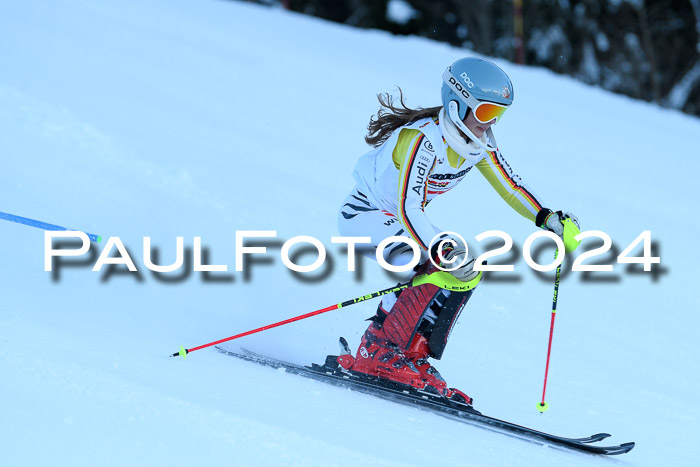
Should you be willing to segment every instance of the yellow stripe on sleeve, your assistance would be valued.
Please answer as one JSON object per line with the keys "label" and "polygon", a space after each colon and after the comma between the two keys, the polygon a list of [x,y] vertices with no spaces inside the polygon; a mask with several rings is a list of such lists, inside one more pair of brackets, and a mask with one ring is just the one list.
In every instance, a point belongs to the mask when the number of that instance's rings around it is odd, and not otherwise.
{"label": "yellow stripe on sleeve", "polygon": [[[408,194],[411,168],[417,155],[420,145],[425,137],[420,131],[411,129],[402,129],[397,144],[392,154],[394,162],[399,170],[398,204],[397,215],[406,232],[422,249],[427,250],[428,246],[424,243],[416,231],[411,221],[406,212],[406,201]],[[428,187],[423,187],[424,197]]]}
{"label": "yellow stripe on sleeve", "polygon": [[488,156],[475,165],[500,196],[517,212],[524,217],[534,222],[537,213],[541,208],[540,204],[534,196],[524,187],[515,183],[513,179],[507,174],[505,170],[496,157],[495,153],[489,151]]}

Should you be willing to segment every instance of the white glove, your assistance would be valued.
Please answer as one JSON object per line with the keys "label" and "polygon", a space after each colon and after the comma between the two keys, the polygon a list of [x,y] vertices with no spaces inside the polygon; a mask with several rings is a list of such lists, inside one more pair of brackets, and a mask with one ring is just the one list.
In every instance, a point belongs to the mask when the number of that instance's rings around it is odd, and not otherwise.
{"label": "white glove", "polygon": [[576,216],[571,213],[559,211],[554,212],[544,207],[537,215],[536,220],[536,225],[541,228],[548,230],[563,238],[564,234],[564,227],[563,223],[566,218],[571,219],[578,229],[580,230],[580,225]]}
{"label": "white glove", "polygon": [[[456,278],[464,282],[468,282],[474,279],[478,276],[479,272],[473,270],[475,262],[474,257],[463,248],[452,248],[448,246],[443,249],[442,255],[442,259],[440,263],[441,267],[449,272]],[[451,269],[460,264],[462,265],[452,271]]]}

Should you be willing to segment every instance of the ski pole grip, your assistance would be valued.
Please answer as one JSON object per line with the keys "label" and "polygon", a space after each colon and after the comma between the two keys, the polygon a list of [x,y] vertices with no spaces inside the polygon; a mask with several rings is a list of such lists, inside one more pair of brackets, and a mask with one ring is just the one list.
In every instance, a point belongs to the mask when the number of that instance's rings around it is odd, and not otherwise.
{"label": "ski pole grip", "polygon": [[466,292],[476,287],[482,278],[482,271],[478,273],[477,277],[467,282],[464,282],[458,279],[448,272],[444,271],[436,271],[430,274],[423,274],[415,277],[412,281],[412,286],[416,286],[426,284],[431,284],[450,291]]}
{"label": "ski pole grip", "polygon": [[580,234],[580,230],[573,221],[569,218],[565,218],[562,222],[563,222],[563,227],[564,229],[562,238],[564,243],[566,253],[570,253],[576,250],[580,243],[580,241],[576,240],[575,237]]}

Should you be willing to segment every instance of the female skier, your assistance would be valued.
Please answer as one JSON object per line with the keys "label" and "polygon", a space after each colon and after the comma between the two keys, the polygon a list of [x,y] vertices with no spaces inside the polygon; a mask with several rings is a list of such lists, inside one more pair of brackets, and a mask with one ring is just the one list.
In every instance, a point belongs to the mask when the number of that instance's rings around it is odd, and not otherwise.
{"label": "female skier", "polygon": [[[341,207],[338,218],[341,235],[372,237],[371,247],[376,248],[383,239],[393,236],[409,237],[421,248],[421,259],[414,274],[430,274],[445,266],[463,264],[449,273],[466,284],[465,291],[448,291],[430,283],[406,288],[399,294],[385,295],[362,338],[355,356],[343,355],[337,359],[344,368],[401,383],[471,405],[472,399],[461,391],[449,387],[427,358],[441,359],[450,331],[481,277],[481,273],[473,270],[474,258],[452,238],[431,244],[431,240],[442,231],[431,223],[423,209],[433,198],[452,189],[475,167],[514,210],[540,227],[564,237],[563,220],[570,217],[578,227],[577,217],[561,211],[553,212],[521,181],[500,153],[491,126],[499,120],[513,101],[513,85],[505,72],[491,62],[476,58],[463,58],[453,63],[443,74],[442,106],[415,110],[406,107],[401,93],[399,108],[389,95],[378,95],[381,106],[376,118],[370,120],[366,142],[375,148],[360,158],[353,173],[356,185]],[[383,249],[383,257],[390,264],[398,266],[408,264],[414,253],[411,247],[403,242],[396,242]]]}

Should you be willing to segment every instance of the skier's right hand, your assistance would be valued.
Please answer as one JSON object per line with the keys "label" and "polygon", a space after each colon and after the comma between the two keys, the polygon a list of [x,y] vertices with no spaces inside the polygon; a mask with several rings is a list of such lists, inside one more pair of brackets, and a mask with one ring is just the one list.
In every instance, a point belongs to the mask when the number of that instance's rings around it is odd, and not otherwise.
{"label": "skier's right hand", "polygon": [[[447,271],[461,281],[468,282],[476,278],[479,273],[473,269],[475,262],[475,260],[473,256],[463,248],[454,248],[451,246],[444,246],[442,252],[442,258],[440,258],[440,265],[442,269]],[[462,264],[455,269],[452,269],[456,266]]]}

